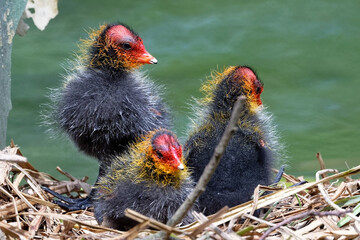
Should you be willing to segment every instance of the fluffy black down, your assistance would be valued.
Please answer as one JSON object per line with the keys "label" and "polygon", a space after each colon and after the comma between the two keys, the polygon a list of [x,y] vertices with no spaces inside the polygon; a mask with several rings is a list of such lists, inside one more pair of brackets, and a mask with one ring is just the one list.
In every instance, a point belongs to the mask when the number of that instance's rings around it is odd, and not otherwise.
{"label": "fluffy black down", "polygon": [[123,71],[113,72],[109,72],[97,69],[86,69],[86,70],[75,73],[69,81],[65,83],[64,88],[57,90],[54,95],[55,106],[53,115],[56,121],[62,130],[67,133],[79,149],[89,155],[97,158],[100,162],[100,167],[109,165],[109,159],[113,156],[121,154],[132,143],[140,136],[152,130],[162,127],[166,128],[170,127],[170,117],[165,105],[164,105],[156,87],[144,76],[140,73]]}
{"label": "fluffy black down", "polygon": [[[261,146],[259,142],[254,139],[252,134],[241,128],[239,128],[234,134],[227,147],[219,165],[207,186],[205,192],[199,197],[199,205],[202,211],[207,215],[213,214],[226,205],[232,207],[250,200],[254,190],[258,184],[267,185],[271,183],[271,168],[273,160],[269,149]],[[193,173],[192,175],[195,181],[198,181],[205,167],[212,156],[216,146],[217,146],[225,129],[226,125],[213,121],[210,124],[215,127],[210,131],[203,129],[188,139],[184,147],[185,157],[189,168]]]}
{"label": "fluffy black down", "polygon": [[[278,137],[272,119],[272,115],[267,112],[265,107],[260,106],[253,111],[249,111],[251,107],[248,98],[244,104],[239,122],[237,124],[237,129],[234,134],[228,145],[217,169],[207,186],[205,192],[199,197],[199,205],[202,211],[207,215],[212,214],[219,210],[225,205],[232,207],[250,200],[257,185],[270,185],[273,176],[271,169],[280,156],[282,151],[282,146],[278,141]],[[244,94],[242,85],[236,86],[230,81],[233,76],[231,73],[222,79],[221,83],[216,88],[211,102],[204,104],[199,103],[194,110],[196,116],[193,120],[194,125],[184,146],[184,156],[187,162],[187,165],[192,172],[194,180],[198,181],[203,171],[213,154],[215,149],[221,138],[227,124],[230,118],[233,106],[238,96]]]}
{"label": "fluffy black down", "polygon": [[[130,180],[119,181],[115,190],[112,195],[105,198],[102,194],[94,200],[94,210],[95,216],[100,225],[103,221],[109,227],[122,230],[126,230],[138,223],[124,216],[124,212],[127,207],[161,222],[166,223],[185,200],[187,196],[193,188],[193,182],[189,179],[185,180],[178,188],[170,185],[164,186],[160,186],[155,183],[148,182],[146,183],[136,183]],[[188,213],[183,220],[182,224],[189,224],[195,219]]]}

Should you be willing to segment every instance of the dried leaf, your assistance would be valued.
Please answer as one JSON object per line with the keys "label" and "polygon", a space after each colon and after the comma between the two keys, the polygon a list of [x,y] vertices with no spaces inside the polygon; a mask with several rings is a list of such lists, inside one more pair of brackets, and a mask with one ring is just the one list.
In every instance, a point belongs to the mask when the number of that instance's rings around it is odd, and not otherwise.
{"label": "dried leaf", "polygon": [[322,232],[313,232],[309,233],[303,236],[304,237],[306,237],[304,238],[310,240],[327,239],[334,239],[332,235],[333,234]]}
{"label": "dried leaf", "polygon": [[342,239],[354,239],[354,238],[359,236],[359,234],[355,231],[339,230],[335,231],[330,231],[328,232],[337,238],[341,237],[345,237]]}
{"label": "dried leaf", "polygon": [[64,231],[65,234],[69,234],[68,233],[75,225],[75,223],[73,222],[64,220],[64,227],[65,227],[63,231]]}
{"label": "dried leaf", "polygon": [[32,18],[34,23],[36,27],[42,31],[48,25],[49,21],[55,17],[58,13],[58,9],[57,4],[58,4],[58,0],[29,0],[26,7],[25,11],[26,15],[28,18]]}
{"label": "dried leaf", "polygon": [[[355,215],[359,213],[360,204],[359,179],[351,179],[347,176],[360,172],[360,165],[344,172],[330,176],[322,180],[290,188],[284,186],[285,190],[268,189],[274,193],[258,198],[258,207],[272,208],[268,214],[260,213],[259,217],[250,215],[254,205],[254,200],[232,208],[229,212],[217,214],[209,228],[200,228],[201,221],[206,221],[207,217],[189,225],[178,228],[172,228],[135,212],[127,212],[128,216],[143,223],[131,231],[123,232],[99,226],[94,216],[92,207],[86,211],[67,212],[59,208],[59,206],[51,202],[43,191],[35,191],[39,185],[48,186],[59,193],[69,193],[76,198],[80,198],[79,189],[89,188],[85,180],[80,180],[74,177],[69,173],[64,174],[70,177],[71,181],[59,181],[48,174],[37,171],[29,162],[16,164],[12,163],[12,168],[5,171],[0,171],[0,176],[6,179],[0,195],[0,231],[3,230],[6,238],[28,239],[32,238],[61,239],[65,236],[69,239],[125,239],[129,237],[143,238],[155,233],[160,233],[156,229],[174,233],[178,239],[189,240],[191,232],[198,230],[196,237],[203,239],[213,238],[218,239],[222,238],[227,239],[259,239],[263,237],[267,239],[296,239],[356,239],[360,231],[360,224],[356,221],[346,224],[346,217],[338,222],[343,224],[335,226],[333,221],[338,221],[344,209],[352,211]],[[318,182],[328,182],[334,179],[339,179],[339,183],[329,184],[325,187],[327,192],[335,203],[342,207],[342,211],[330,211],[331,208],[319,191]],[[233,232],[234,223],[244,222],[245,218],[251,219],[247,233],[245,237],[241,237]],[[22,156],[17,146],[12,143],[10,147],[6,148],[7,154]],[[29,182],[25,185],[20,183],[24,176]],[[267,228],[271,232],[270,236],[266,237]],[[350,180],[340,182],[342,177]],[[292,176],[295,182],[300,181]],[[25,204],[24,200],[28,201],[31,204]],[[153,225],[152,230],[146,228]],[[340,185],[342,189],[337,191]],[[15,213],[15,205],[18,213]],[[22,221],[18,221],[20,216]]]}
{"label": "dried leaf", "polygon": [[9,172],[11,168],[11,165],[10,164],[6,162],[1,162],[0,160],[0,186],[5,184],[6,179],[8,176]]}
{"label": "dried leaf", "polygon": [[300,235],[302,235],[308,233],[312,231],[318,227],[323,225],[323,223],[321,221],[317,220],[315,220],[305,227],[302,228],[295,232],[298,233]]}

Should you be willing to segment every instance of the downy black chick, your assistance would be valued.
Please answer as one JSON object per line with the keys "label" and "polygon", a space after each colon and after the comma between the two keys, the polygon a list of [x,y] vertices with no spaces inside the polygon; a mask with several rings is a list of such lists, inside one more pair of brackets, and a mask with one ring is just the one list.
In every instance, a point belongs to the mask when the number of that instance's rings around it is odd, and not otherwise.
{"label": "downy black chick", "polygon": [[[136,222],[124,216],[125,209],[129,208],[161,222],[166,223],[185,200],[187,196],[191,191],[193,187],[193,182],[186,166],[183,161],[182,148],[175,135],[167,129],[160,129],[150,132],[138,140],[135,144],[131,145],[127,153],[125,153],[111,160],[112,164],[108,172],[100,178],[95,187],[97,189],[94,201],[94,211],[97,221],[104,226],[122,230],[128,229],[134,226]],[[194,220],[189,212],[182,221],[186,224]]]}
{"label": "downy black chick", "polygon": [[[126,151],[137,138],[146,133],[160,127],[170,128],[170,117],[167,109],[162,99],[162,89],[151,82],[146,75],[137,69],[144,64],[156,64],[157,60],[146,51],[140,36],[127,26],[123,24],[110,24],[102,26],[97,30],[91,32],[88,40],[84,40],[80,46],[81,51],[75,65],[66,77],[62,88],[55,90],[52,97],[53,104],[51,117],[61,130],[66,133],[79,149],[88,155],[97,158],[100,164],[98,177],[103,176],[114,157],[119,155]],[[91,205],[88,197],[84,202],[77,205],[69,206],[60,204],[64,207],[72,210],[85,208]],[[90,198],[95,193],[91,191]]]}
{"label": "downy black chick", "polygon": [[263,84],[251,68],[243,66],[228,67],[223,73],[215,73],[212,79],[208,80],[202,87],[205,97],[199,101],[195,111],[197,115],[193,120],[193,124],[188,138],[184,146],[184,155],[190,169],[193,173],[194,180],[198,181],[205,167],[209,161],[228,123],[235,102],[240,95],[244,95],[246,99],[242,110],[240,119],[237,124],[237,129],[228,145],[217,169],[207,186],[205,192],[199,197],[199,205],[202,211],[207,215],[214,213],[226,205],[232,207],[249,200],[253,194],[254,189],[258,184],[267,185],[271,183],[272,176],[271,168],[278,157],[281,149],[272,121],[271,116],[262,105],[260,95],[263,90]]}

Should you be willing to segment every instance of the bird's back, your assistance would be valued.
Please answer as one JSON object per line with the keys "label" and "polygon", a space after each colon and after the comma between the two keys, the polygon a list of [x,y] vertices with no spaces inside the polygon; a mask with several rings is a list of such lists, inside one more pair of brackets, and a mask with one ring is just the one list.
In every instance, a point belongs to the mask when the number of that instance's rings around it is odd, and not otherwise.
{"label": "bird's back", "polygon": [[[213,214],[223,206],[227,206],[232,207],[246,201],[249,201],[254,190],[258,184],[266,185],[270,184],[270,167],[273,162],[271,152],[265,147],[261,146],[261,142],[257,141],[254,137],[254,133],[245,132],[239,127],[231,139],[212,178],[208,184],[205,191],[199,198],[199,205],[206,214]],[[204,129],[199,131],[188,140],[184,146],[184,152],[187,163],[193,174],[194,181],[198,181],[203,171],[213,154],[215,149],[221,138],[226,126],[215,121],[210,121],[208,129]]]}
{"label": "bird's back", "polygon": [[200,196],[199,203],[201,209],[207,214],[213,214],[225,205],[232,207],[249,200],[253,194],[255,187],[259,184],[266,185],[270,184],[272,175],[271,170],[275,158],[277,148],[273,146],[278,140],[273,133],[274,128],[269,125],[272,116],[265,114],[260,96],[263,90],[263,84],[251,68],[244,66],[228,67],[221,73],[215,73],[212,78],[203,84],[202,89],[205,93],[205,97],[197,101],[197,106],[195,106],[196,116],[189,137],[184,146],[184,153],[187,163],[193,174],[194,180],[198,181],[204,169],[213,155],[215,149],[219,142],[230,119],[235,102],[239,96],[244,96],[245,100],[242,106],[240,116],[235,132],[226,148],[219,165],[207,186],[205,192]]}

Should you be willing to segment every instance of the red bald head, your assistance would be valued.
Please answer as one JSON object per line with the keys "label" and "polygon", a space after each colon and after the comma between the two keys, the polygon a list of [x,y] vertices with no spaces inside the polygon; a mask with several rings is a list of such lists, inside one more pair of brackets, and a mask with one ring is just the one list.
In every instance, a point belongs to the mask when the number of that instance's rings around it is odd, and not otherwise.
{"label": "red bald head", "polygon": [[176,137],[174,136],[172,132],[166,130],[162,130],[155,133],[152,139],[152,155],[155,161],[158,161],[167,166],[174,169],[184,170],[184,166],[182,162],[182,148]]}
{"label": "red bald head", "polygon": [[104,48],[114,49],[116,53],[118,60],[122,62],[125,68],[134,68],[140,66],[144,64],[156,64],[157,60],[150,54],[146,50],[144,46],[141,38],[133,31],[128,27],[119,23],[118,25],[109,26],[105,31],[105,40],[106,44]]}
{"label": "red bald head", "polygon": [[251,68],[244,66],[240,66],[235,69],[234,74],[234,79],[237,81],[243,81],[244,83],[243,87],[245,92],[249,94],[249,98],[253,101],[259,106],[263,104],[262,103],[260,96],[263,90],[263,85],[254,72]]}

